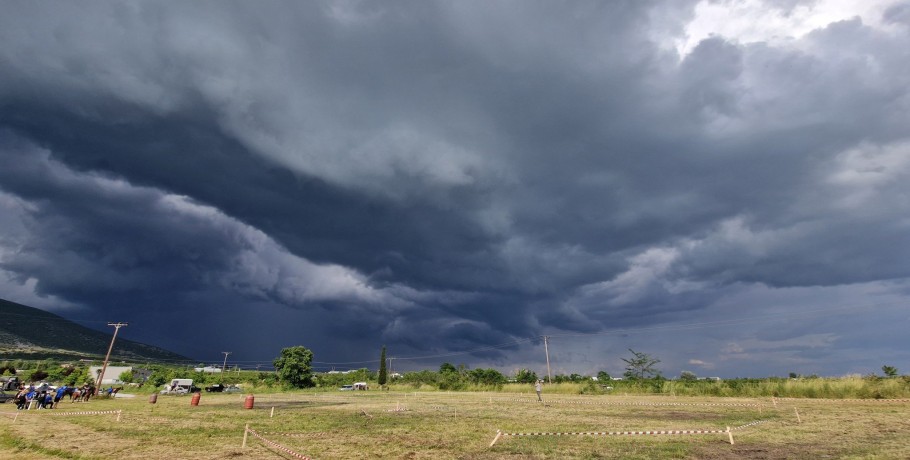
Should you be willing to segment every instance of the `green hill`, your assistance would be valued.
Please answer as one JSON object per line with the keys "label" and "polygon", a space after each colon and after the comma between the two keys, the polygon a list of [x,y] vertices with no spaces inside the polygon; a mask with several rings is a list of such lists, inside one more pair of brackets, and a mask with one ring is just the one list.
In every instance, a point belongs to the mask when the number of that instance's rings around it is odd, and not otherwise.
{"label": "green hill", "polygon": [[[6,359],[103,359],[111,342],[112,333],[103,333],[77,324],[57,315],[38,309],[0,299],[0,354]],[[180,361],[193,362],[190,358],[154,346],[132,341],[118,337],[111,355],[111,359],[131,361]]]}

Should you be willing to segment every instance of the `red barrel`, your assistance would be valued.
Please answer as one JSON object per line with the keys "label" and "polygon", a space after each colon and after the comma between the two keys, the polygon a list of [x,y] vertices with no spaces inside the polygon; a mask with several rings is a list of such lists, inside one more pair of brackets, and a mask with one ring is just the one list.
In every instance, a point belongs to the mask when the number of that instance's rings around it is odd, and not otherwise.
{"label": "red barrel", "polygon": [[254,395],[251,394],[246,397],[244,407],[246,409],[253,409],[254,405]]}
{"label": "red barrel", "polygon": [[148,400],[150,404],[154,404],[157,402],[157,398],[158,394],[156,393],[154,393],[149,396],[149,400]]}
{"label": "red barrel", "polygon": [[195,394],[194,392],[191,401],[191,406],[198,406],[201,397],[201,393],[197,392]]}

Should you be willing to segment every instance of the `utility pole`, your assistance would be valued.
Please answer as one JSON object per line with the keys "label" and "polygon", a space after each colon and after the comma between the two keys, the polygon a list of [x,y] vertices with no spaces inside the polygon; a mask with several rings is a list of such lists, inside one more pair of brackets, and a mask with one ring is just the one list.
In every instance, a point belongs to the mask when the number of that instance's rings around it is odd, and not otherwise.
{"label": "utility pole", "polygon": [[547,369],[548,383],[552,383],[550,367],[550,363],[548,349],[548,336],[543,336],[545,348],[546,359],[547,365]]}
{"label": "utility pole", "polygon": [[221,380],[223,381],[224,379],[224,375],[226,366],[227,356],[233,352],[222,352],[225,356],[224,355],[224,360],[222,368]]}
{"label": "utility pole", "polygon": [[95,395],[101,394],[100,393],[102,385],[102,380],[106,371],[108,364],[109,358],[113,348],[116,337],[120,327],[124,327],[128,325],[127,323],[108,323],[108,326],[116,327],[104,361],[101,372],[98,377],[95,391]]}

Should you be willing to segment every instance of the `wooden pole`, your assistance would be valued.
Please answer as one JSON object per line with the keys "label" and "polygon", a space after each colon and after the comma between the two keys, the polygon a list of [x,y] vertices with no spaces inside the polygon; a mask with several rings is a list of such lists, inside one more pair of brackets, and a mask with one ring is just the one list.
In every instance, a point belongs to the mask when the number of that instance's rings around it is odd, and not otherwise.
{"label": "wooden pole", "polygon": [[729,437],[730,444],[733,445],[734,443],[734,441],[732,433],[729,426],[727,426],[727,430],[726,431]]}
{"label": "wooden pole", "polygon": [[115,327],[115,330],[102,366],[101,372],[97,378],[97,382],[95,391],[93,396],[99,395],[101,390],[104,375],[107,369],[109,360],[114,343],[118,332],[120,328],[129,325],[126,323],[119,323],[108,323],[108,326],[112,326]]}
{"label": "wooden pole", "polygon": [[274,408],[275,410],[274,406],[272,406],[270,416],[270,418],[273,418],[274,416]]}
{"label": "wooden pole", "polygon": [[546,359],[547,369],[548,383],[552,384],[551,374],[550,369],[550,363],[548,349],[548,336],[543,336],[544,340]]}
{"label": "wooden pole", "polygon": [[799,423],[801,423],[801,419],[797,409],[795,406],[794,409],[798,422]]}
{"label": "wooden pole", "polygon": [[493,440],[490,444],[489,447],[492,448],[496,442],[497,442],[501,435],[501,431],[497,429],[497,433]]}
{"label": "wooden pole", "polygon": [[249,424],[247,424],[246,423],[243,437],[242,448],[246,448],[247,446],[247,440],[249,429]]}

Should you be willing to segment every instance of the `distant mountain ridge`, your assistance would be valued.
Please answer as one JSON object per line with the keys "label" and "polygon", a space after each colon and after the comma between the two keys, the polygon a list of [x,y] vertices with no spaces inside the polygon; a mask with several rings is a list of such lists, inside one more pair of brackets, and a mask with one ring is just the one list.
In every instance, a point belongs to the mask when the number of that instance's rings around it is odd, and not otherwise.
{"label": "distant mountain ridge", "polygon": [[[105,333],[82,326],[57,315],[39,309],[0,299],[0,354],[6,359],[43,359],[47,358],[68,359],[103,359],[111,342],[112,333]],[[123,360],[184,361],[192,363],[192,359],[161,348],[118,337],[111,355],[112,359]]]}

